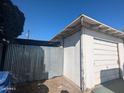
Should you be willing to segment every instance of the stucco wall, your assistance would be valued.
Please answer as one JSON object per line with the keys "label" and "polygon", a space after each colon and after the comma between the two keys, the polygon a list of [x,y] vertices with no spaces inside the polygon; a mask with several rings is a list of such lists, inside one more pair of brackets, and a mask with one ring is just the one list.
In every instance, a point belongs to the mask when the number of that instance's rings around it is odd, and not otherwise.
{"label": "stucco wall", "polygon": [[[120,74],[123,79],[124,77],[124,47],[123,40],[117,37],[116,37],[109,35],[103,33],[98,31],[95,31],[82,27],[82,30],[74,34],[73,35],[66,38],[64,38],[64,67],[63,72],[64,76],[65,76],[71,80],[75,83],[80,87],[80,73],[82,73],[82,77],[84,77],[84,80],[83,85],[85,89],[88,88],[93,88],[97,83],[95,71],[94,60],[94,43],[95,39],[99,39],[103,40],[117,44],[118,48],[118,58],[119,64],[117,63],[118,66],[117,67],[121,70],[121,74]],[[82,62],[82,64],[83,72],[80,72],[80,62]],[[82,44],[82,46],[80,49],[80,44]],[[79,60],[82,59],[83,61]],[[82,55],[79,54],[83,53],[82,54]],[[80,57],[81,55],[81,59]],[[110,64],[109,66],[111,66]],[[83,51],[80,51],[81,50]]]}
{"label": "stucco wall", "polygon": [[80,32],[78,32],[73,35],[64,39],[64,76],[65,76],[71,80],[75,83],[80,87]]}

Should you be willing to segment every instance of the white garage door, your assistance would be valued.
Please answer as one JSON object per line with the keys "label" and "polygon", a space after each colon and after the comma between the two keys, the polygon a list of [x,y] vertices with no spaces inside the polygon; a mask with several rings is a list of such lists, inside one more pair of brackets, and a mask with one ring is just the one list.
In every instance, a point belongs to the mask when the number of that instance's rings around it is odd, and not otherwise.
{"label": "white garage door", "polygon": [[94,55],[94,59],[95,73],[96,81],[95,79],[96,84],[102,83],[107,81],[119,78],[119,70],[118,57],[118,53],[117,44],[115,43],[110,42],[98,39],[94,39],[94,53],[93,51]]}

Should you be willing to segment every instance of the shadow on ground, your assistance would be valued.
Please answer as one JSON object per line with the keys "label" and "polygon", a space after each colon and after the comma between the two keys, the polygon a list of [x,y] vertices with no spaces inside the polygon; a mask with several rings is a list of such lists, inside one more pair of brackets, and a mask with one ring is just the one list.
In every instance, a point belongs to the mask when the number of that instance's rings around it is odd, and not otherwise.
{"label": "shadow on ground", "polygon": [[61,93],[70,93],[66,90],[62,90]]}
{"label": "shadow on ground", "polygon": [[73,82],[62,76],[63,77],[58,77],[51,79],[43,81],[37,81],[25,83],[26,84],[17,85],[16,89],[14,93],[82,93],[82,92],[78,86],[73,83]]}
{"label": "shadow on ground", "polygon": [[117,80],[113,80],[106,83],[104,83],[96,87],[93,91],[93,93],[124,93],[124,80],[120,79],[115,79]]}
{"label": "shadow on ground", "polygon": [[29,82],[31,83],[27,83],[19,85],[16,86],[16,91],[13,93],[49,93],[49,89],[45,84],[44,86],[43,82]]}

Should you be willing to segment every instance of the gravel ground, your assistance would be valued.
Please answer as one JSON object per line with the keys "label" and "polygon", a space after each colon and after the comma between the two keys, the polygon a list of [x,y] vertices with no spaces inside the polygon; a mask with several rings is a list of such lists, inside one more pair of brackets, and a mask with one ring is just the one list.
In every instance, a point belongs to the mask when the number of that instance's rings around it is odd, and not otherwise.
{"label": "gravel ground", "polygon": [[82,93],[79,88],[80,87],[78,87],[72,82],[64,77],[57,77],[55,78],[43,81],[39,81],[33,82],[22,84],[17,86],[16,89],[15,93]]}

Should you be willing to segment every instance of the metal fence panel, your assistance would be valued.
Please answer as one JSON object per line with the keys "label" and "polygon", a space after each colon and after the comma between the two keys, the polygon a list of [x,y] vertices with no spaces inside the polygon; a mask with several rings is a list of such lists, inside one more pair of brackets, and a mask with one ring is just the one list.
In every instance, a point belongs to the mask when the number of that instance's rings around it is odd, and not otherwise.
{"label": "metal fence panel", "polygon": [[38,46],[24,45],[14,44],[10,44],[7,49],[5,60],[4,70],[6,70],[12,72],[15,77],[17,78],[17,82],[23,82],[28,81],[39,80],[51,78],[57,76],[61,76],[63,72],[63,48],[57,47]]}

